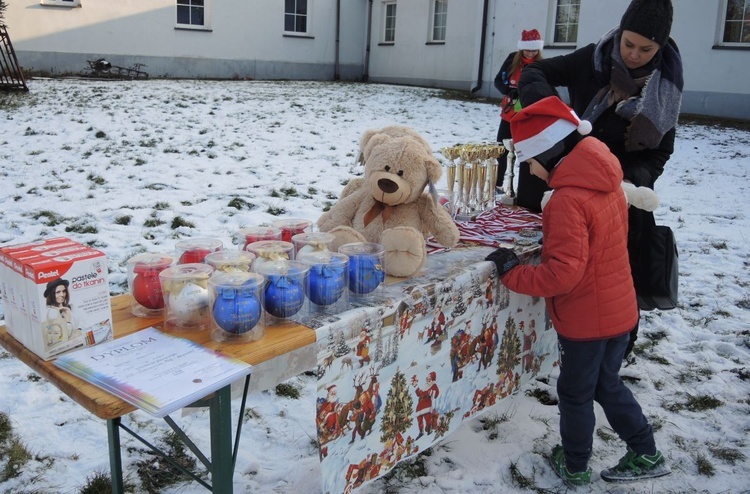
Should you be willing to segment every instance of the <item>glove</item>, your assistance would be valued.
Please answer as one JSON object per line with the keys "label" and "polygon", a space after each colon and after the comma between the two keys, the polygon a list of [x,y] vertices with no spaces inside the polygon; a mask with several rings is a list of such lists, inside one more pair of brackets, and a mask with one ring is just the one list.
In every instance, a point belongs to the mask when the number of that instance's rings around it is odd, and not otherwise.
{"label": "glove", "polygon": [[486,257],[486,260],[491,261],[495,264],[498,271],[498,275],[501,277],[516,266],[520,264],[520,260],[512,249],[504,248],[499,248]]}

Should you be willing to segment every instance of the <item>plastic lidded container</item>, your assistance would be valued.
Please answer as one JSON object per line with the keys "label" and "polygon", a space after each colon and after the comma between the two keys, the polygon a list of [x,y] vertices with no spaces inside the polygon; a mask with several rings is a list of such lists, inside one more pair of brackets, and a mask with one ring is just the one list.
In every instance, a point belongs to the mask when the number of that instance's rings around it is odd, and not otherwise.
{"label": "plastic lidded container", "polygon": [[140,253],[130,258],[127,262],[127,272],[128,288],[131,295],[131,313],[138,317],[157,317],[163,315],[164,299],[159,274],[173,264],[174,259],[171,255],[162,253]]}
{"label": "plastic lidded container", "polygon": [[357,298],[374,296],[385,281],[385,248],[380,244],[368,242],[357,242],[342,245],[338,248],[339,253],[347,255],[349,259],[349,286],[350,294]]}
{"label": "plastic lidded container", "polygon": [[204,262],[214,268],[215,274],[219,272],[250,272],[252,264],[256,257],[252,252],[231,250],[222,250],[206,255]]}
{"label": "plastic lidded container", "polygon": [[211,253],[219,251],[223,249],[223,242],[217,238],[190,238],[176,242],[176,252],[178,260],[177,264],[200,263],[204,262],[205,256]]}
{"label": "plastic lidded container", "polygon": [[265,226],[257,226],[255,227],[249,227],[240,229],[238,243],[240,247],[240,250],[247,250],[247,246],[252,243],[265,240],[282,240],[282,232],[280,228]]}
{"label": "plastic lidded container", "polygon": [[265,277],[263,296],[263,302],[266,316],[265,321],[266,326],[286,322],[290,320],[295,320],[299,321],[301,316],[305,313],[306,298],[305,289],[306,278],[309,270],[308,266],[297,261],[281,259],[282,260],[269,261],[256,266],[257,272]]}
{"label": "plastic lidded container", "polygon": [[258,274],[246,272],[215,272],[208,281],[209,287],[211,314],[211,339],[219,342],[230,341],[241,342],[258,340],[265,335],[265,327],[262,320],[263,312],[263,297],[264,277]]}
{"label": "plastic lidded container", "polygon": [[312,222],[309,220],[298,218],[288,218],[286,219],[280,219],[273,222],[272,225],[277,228],[281,229],[282,233],[282,241],[291,242],[293,235],[312,232]]}
{"label": "plastic lidded container", "polygon": [[349,277],[348,273],[349,259],[345,254],[327,251],[316,251],[300,254],[298,261],[308,266],[309,270],[306,280],[305,292],[309,301],[309,310],[312,315],[322,312],[338,313],[348,308],[348,283]]}
{"label": "plastic lidded container", "polygon": [[208,281],[214,270],[211,266],[201,263],[188,263],[175,265],[162,271],[159,275],[165,303],[165,310],[164,329],[169,330],[203,330],[208,329],[210,324],[209,317],[210,309],[209,304]]}
{"label": "plastic lidded container", "polygon": [[253,253],[256,257],[253,263],[252,271],[259,272],[257,268],[261,265],[270,261],[285,260],[292,259],[294,247],[292,243],[279,240],[269,240],[251,243],[247,247],[246,251]]}
{"label": "plastic lidded container", "polygon": [[336,237],[333,234],[324,232],[312,232],[310,233],[305,233],[295,234],[292,238],[292,242],[294,246],[294,258],[298,259],[301,254],[318,251],[330,251],[334,242]]}

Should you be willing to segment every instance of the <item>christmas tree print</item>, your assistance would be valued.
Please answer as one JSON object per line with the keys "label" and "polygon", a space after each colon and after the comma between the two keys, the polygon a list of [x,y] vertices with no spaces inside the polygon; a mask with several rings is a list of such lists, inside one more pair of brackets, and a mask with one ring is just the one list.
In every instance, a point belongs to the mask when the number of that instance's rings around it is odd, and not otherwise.
{"label": "christmas tree print", "polygon": [[412,415],[414,408],[413,398],[410,393],[405,376],[400,370],[397,370],[391,381],[391,386],[388,393],[381,421],[381,434],[380,441],[385,444],[388,439],[392,438],[407,431],[413,423]]}

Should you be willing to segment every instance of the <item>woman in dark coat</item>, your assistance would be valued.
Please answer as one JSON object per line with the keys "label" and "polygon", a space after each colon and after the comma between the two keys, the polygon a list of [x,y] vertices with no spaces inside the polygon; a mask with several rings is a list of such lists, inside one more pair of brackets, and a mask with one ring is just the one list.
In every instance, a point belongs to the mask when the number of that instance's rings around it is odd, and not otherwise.
{"label": "woman in dark coat", "polygon": [[[523,30],[521,38],[517,44],[518,50],[509,54],[503,63],[494,80],[494,86],[503,96],[501,103],[501,120],[497,135],[497,142],[501,143],[506,139],[511,139],[510,121],[521,106],[518,97],[518,83],[522,69],[534,62],[542,59],[543,40],[537,29]],[[503,187],[504,179],[507,169],[507,149],[498,159],[497,187]]]}
{"label": "woman in dark coat", "polygon": [[[520,99],[524,107],[547,96],[558,94],[555,87],[567,87],[572,110],[593,124],[592,135],[605,143],[620,162],[625,180],[637,185],[652,188],[674,150],[675,131],[680,109],[683,85],[682,60],[676,44],[669,36],[673,12],[670,0],[632,0],[619,25],[603,36],[598,42],[581,48],[570,54],[543,60],[525,68],[519,82]],[[652,213],[630,207],[628,249],[635,286],[639,287],[639,248],[641,235],[655,223]],[[626,353],[627,360],[637,337],[638,325],[631,334],[631,341]]]}

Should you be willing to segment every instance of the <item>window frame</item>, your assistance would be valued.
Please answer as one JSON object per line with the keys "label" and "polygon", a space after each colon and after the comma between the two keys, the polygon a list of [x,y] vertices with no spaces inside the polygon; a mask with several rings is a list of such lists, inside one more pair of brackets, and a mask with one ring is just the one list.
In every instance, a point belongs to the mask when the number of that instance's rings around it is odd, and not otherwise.
{"label": "window frame", "polygon": [[81,7],[81,0],[40,0],[40,4],[44,6],[63,7],[67,7],[71,8],[76,7]]}
{"label": "window frame", "polygon": [[[722,0],[719,4],[719,8],[717,32],[717,38],[716,42],[717,46],[733,48],[750,48],[750,0]],[[742,10],[744,11],[743,19],[728,20],[729,8],[732,2],[743,2]],[[730,22],[740,24],[739,31],[740,40],[736,41],[726,41],[725,38],[727,35],[727,27]]]}
{"label": "window frame", "polygon": [[[200,6],[196,5],[192,5],[192,2],[199,0],[176,0],[175,5],[175,28],[179,29],[203,31],[211,30],[211,6],[212,0],[202,0],[204,4]],[[181,7],[190,9],[200,7],[203,9],[203,24],[181,23],[179,21],[178,11]]]}
{"label": "window frame", "polygon": [[[397,4],[396,0],[383,0],[382,4],[383,6],[383,13],[382,17],[383,21],[383,29],[381,30],[382,36],[382,44],[390,45],[395,44],[397,11]],[[393,24],[390,28],[388,21],[390,16],[393,20]],[[393,14],[389,16],[389,8],[393,7]],[[389,31],[391,35],[391,39],[389,39]]]}
{"label": "window frame", "polygon": [[[305,14],[300,14],[296,12],[287,12],[286,7],[286,0],[284,1],[284,15],[283,36],[290,36],[307,37],[312,36],[312,8],[313,0],[305,0]],[[286,24],[287,16],[291,16],[295,16],[295,31],[290,31],[286,29]],[[304,16],[305,20],[305,31],[296,31],[297,24],[296,19],[298,17]],[[295,3],[295,8],[300,0],[293,0]]]}
{"label": "window frame", "polygon": [[[430,5],[429,27],[428,34],[428,43],[435,44],[444,44],[446,40],[447,30],[448,0],[431,0]],[[442,29],[442,37],[436,37],[436,29]],[[443,11],[438,11],[438,5],[443,5]],[[440,18],[442,22],[438,22]]]}
{"label": "window frame", "polygon": [[[549,37],[547,36],[548,41],[546,44],[557,47],[576,47],[578,40],[578,27],[580,24],[580,18],[581,0],[550,0],[548,28]],[[577,7],[577,13],[574,22],[558,23],[558,12],[563,8],[567,9],[573,6]],[[558,35],[562,26],[569,28],[574,25],[574,32],[573,39],[568,39],[564,41],[558,41]],[[568,22],[570,19],[566,19]]]}

